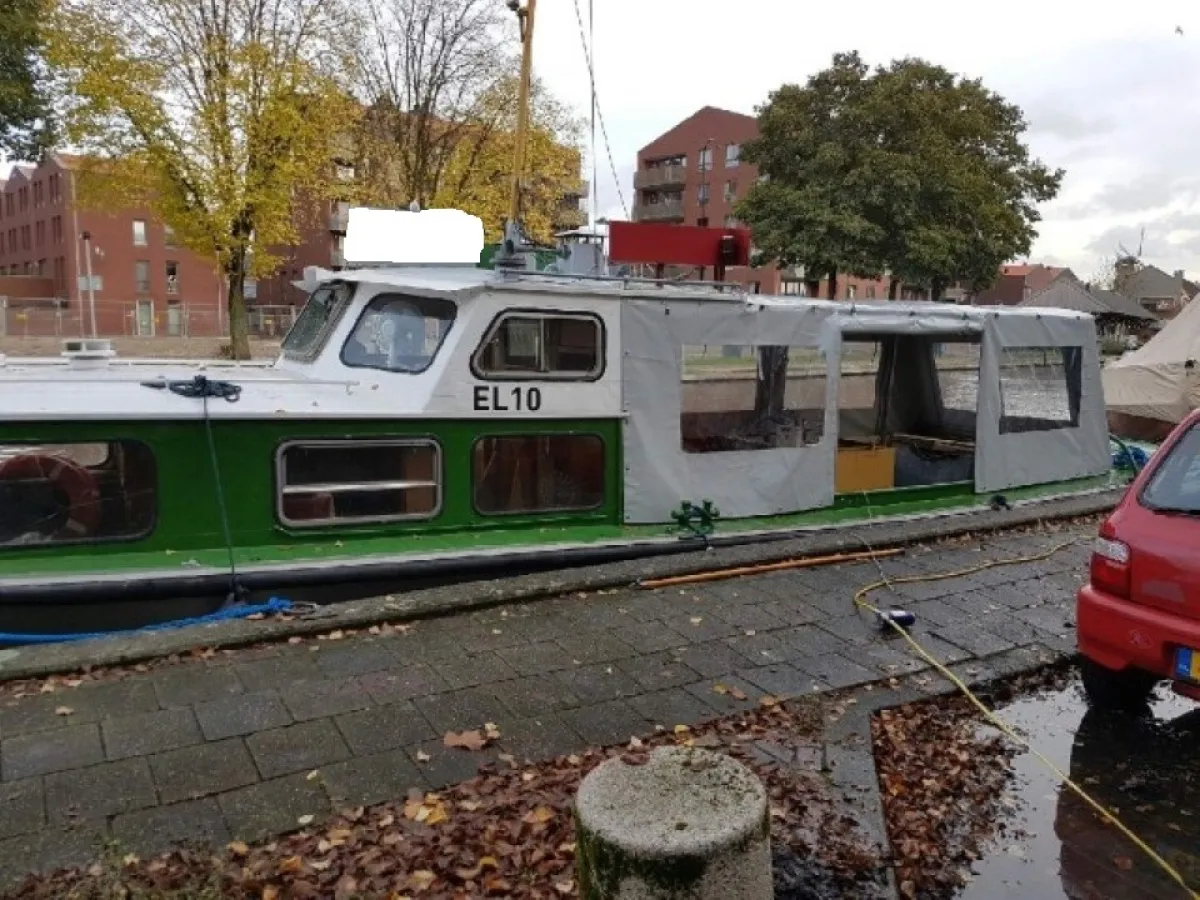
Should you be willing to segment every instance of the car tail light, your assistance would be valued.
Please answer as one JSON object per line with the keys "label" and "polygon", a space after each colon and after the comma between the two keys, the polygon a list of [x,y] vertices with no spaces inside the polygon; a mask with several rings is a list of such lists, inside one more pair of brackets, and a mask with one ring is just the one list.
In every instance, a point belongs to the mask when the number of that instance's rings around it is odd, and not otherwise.
{"label": "car tail light", "polygon": [[1090,568],[1090,581],[1096,588],[1123,598],[1128,598],[1130,594],[1130,549],[1128,545],[1112,538],[1098,537],[1094,545]]}

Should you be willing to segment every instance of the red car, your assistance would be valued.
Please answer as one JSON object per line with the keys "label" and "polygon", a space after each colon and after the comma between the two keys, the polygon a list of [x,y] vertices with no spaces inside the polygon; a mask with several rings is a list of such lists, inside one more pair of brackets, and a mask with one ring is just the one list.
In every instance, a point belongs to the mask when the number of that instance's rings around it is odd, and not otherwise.
{"label": "red car", "polygon": [[1150,459],[1100,529],[1091,560],[1089,582],[1079,592],[1077,600],[1077,640],[1083,659],[1083,682],[1089,700],[1096,706],[1130,709],[1142,707],[1158,680],[1170,679],[1175,692],[1200,701],[1200,409],[1183,421]]}

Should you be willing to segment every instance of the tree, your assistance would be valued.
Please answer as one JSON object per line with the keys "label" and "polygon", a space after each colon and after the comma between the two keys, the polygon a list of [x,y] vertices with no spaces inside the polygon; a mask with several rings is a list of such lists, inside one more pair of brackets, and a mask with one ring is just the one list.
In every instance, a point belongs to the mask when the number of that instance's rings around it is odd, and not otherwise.
{"label": "tree", "polygon": [[[507,209],[512,173],[518,89],[517,66],[519,45],[515,20],[497,0],[371,0],[369,19],[359,36],[361,58],[358,91],[366,110],[356,134],[357,166],[364,197],[374,204],[404,207],[414,199],[423,206],[454,206],[481,217],[490,238],[498,238]],[[531,127],[526,148],[526,182],[523,198],[523,222],[531,235],[547,237],[566,191],[579,185],[581,123],[536,80],[531,101]]]}
{"label": "tree", "polygon": [[49,97],[48,77],[42,58],[43,44],[39,26],[44,10],[43,0],[7,0],[0,18],[0,152],[15,159],[36,160],[50,145],[54,136]]}
{"label": "tree", "polygon": [[[518,89],[516,75],[501,81],[479,101],[478,121],[465,132],[450,154],[435,199],[436,205],[460,208],[482,218],[489,241],[499,239],[508,214],[514,163]],[[532,238],[548,242],[555,226],[580,223],[564,221],[563,196],[580,186],[581,156],[578,147],[583,125],[567,106],[555,99],[536,78],[531,89],[530,129],[527,134],[521,199],[522,225]]]}
{"label": "tree", "polygon": [[886,233],[884,256],[887,266],[905,281],[929,286],[932,300],[938,300],[949,285],[964,280],[975,291],[991,285],[1004,261],[1028,254],[1041,217],[1037,205],[1056,197],[1064,173],[1033,158],[1022,139],[1027,126],[1021,109],[985,87],[981,81],[963,78],[922,59],[901,59],[873,73],[864,116],[873,147],[868,157],[883,203],[873,214]]}
{"label": "tree", "polygon": [[1031,157],[1022,139],[1026,126],[1021,111],[975,81],[957,77],[943,68],[918,59],[903,59],[871,72],[855,53],[835,55],[831,67],[810,78],[806,86],[786,85],[773,93],[759,112],[760,135],[743,153],[770,180],[755,186],[738,209],[738,216],[749,224],[766,259],[824,274],[840,270],[867,277],[890,273],[893,298],[900,282],[927,286],[934,300],[953,282],[965,281],[978,290],[993,282],[1002,262],[1029,251],[1040,216],[1036,204],[1055,197],[1063,175]]}
{"label": "tree", "polygon": [[331,176],[339,129],[352,127],[358,110],[337,80],[348,56],[338,42],[350,20],[340,0],[60,0],[46,30],[49,59],[61,77],[66,94],[63,116],[67,140],[85,152],[80,188],[84,203],[134,202],[154,210],[188,248],[217,260],[227,284],[232,357],[249,357],[248,328],[244,297],[246,276],[269,274],[277,263],[270,249],[297,241],[297,218],[312,211],[312,198],[331,196],[340,187]]}
{"label": "tree", "polygon": [[735,215],[750,226],[763,261],[774,261],[785,267],[803,266],[810,282],[828,276],[831,296],[835,296],[839,271],[861,276],[878,275],[882,232],[867,216],[868,206],[863,197],[862,156],[859,115],[869,83],[868,69],[857,53],[835,55],[832,66],[809,79],[805,86],[785,85],[771,94],[766,104],[758,110],[759,137],[743,146],[742,159],[758,166],[762,178],[739,204]]}
{"label": "tree", "polygon": [[516,44],[515,21],[496,0],[367,0],[367,14],[357,35],[361,63],[357,72],[357,89],[367,110],[358,133],[359,163],[363,184],[374,201],[401,208],[414,200],[427,207],[440,188],[443,175],[461,140],[479,117],[480,104],[502,79]]}

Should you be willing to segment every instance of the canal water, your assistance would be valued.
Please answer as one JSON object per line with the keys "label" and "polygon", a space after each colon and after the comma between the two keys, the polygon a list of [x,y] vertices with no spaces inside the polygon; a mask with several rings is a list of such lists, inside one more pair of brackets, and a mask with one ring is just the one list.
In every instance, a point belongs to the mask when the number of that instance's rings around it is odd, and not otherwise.
{"label": "canal water", "polygon": [[[1021,697],[998,712],[1088,793],[1174,866],[1195,891],[1200,887],[1200,706],[1162,689],[1152,708],[1153,718],[1140,719],[1088,709],[1077,681],[1063,689]],[[1127,837],[1107,823],[1030,753],[1022,753],[1014,760],[1015,778],[1007,798],[1006,834],[974,868],[974,879],[957,895],[958,900],[1059,900],[1173,900],[1191,897]]]}

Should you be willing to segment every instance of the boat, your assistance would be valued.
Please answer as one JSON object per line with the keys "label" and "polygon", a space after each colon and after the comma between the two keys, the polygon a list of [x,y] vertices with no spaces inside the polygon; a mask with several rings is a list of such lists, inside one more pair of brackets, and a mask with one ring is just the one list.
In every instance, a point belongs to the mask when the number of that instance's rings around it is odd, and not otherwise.
{"label": "boat", "polygon": [[1178,316],[1167,322],[1147,343],[1105,366],[1103,380],[1111,430],[1122,437],[1160,442],[1200,404],[1200,370],[1196,367],[1200,354],[1200,304],[1189,303]]}
{"label": "boat", "polygon": [[[337,600],[460,580],[691,551],[711,544],[767,541],[814,529],[847,528],[884,518],[944,515],[1101,491],[1126,482],[1110,455],[1094,319],[1071,311],[892,302],[842,302],[757,294],[735,284],[613,275],[593,239],[564,242],[560,264],[539,268],[519,224],[518,189],[493,268],[480,268],[484,229],[476,218],[447,210],[351,210],[345,252],[354,267],[338,272],[306,271],[311,294],[273,361],[257,364],[119,359],[105,341],[70,341],[58,360],[0,360],[0,633],[105,631],[199,614],[273,595]],[[748,262],[749,236],[742,229],[673,229],[668,249],[653,238],[663,226],[611,223],[607,257],[629,264],[705,265],[718,274]],[[526,84],[532,29],[524,28]]]}

